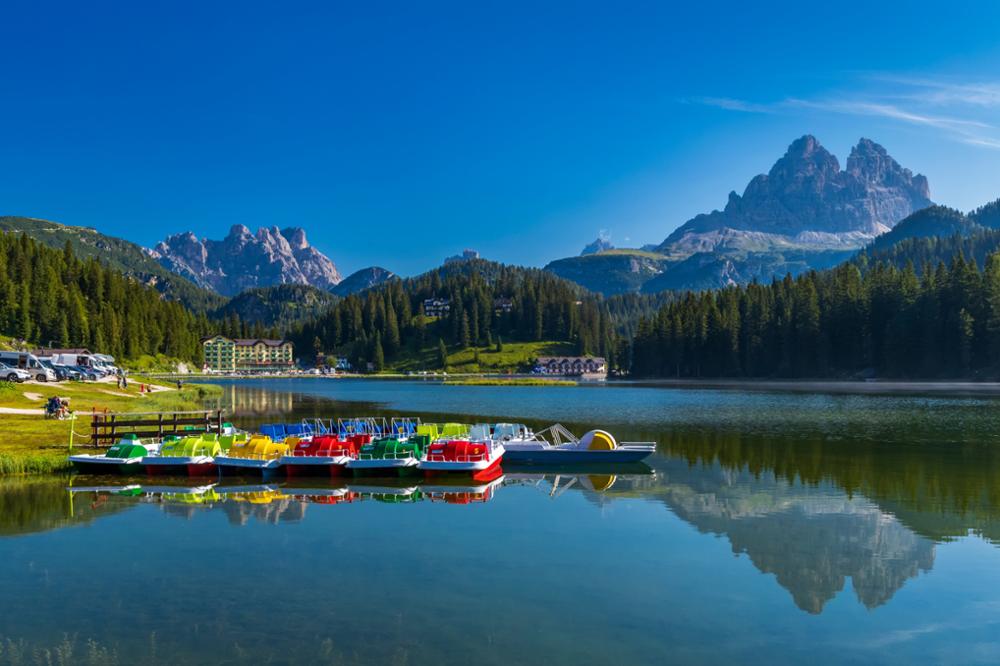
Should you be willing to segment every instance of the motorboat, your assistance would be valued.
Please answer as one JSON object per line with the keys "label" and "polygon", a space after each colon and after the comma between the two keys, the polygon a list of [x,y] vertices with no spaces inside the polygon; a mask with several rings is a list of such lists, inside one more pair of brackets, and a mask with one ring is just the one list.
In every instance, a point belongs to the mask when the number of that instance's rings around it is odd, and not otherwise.
{"label": "motorboat", "polygon": [[643,460],[654,452],[657,444],[650,442],[617,442],[611,434],[603,430],[591,430],[578,438],[561,424],[556,424],[536,433],[523,424],[499,423],[491,425],[491,438],[502,444],[505,450],[505,462],[529,465],[544,465],[633,463]]}
{"label": "motorboat", "polygon": [[160,443],[145,443],[134,434],[127,434],[121,438],[103,454],[79,454],[69,456],[69,461],[76,471],[83,473],[102,474],[123,473],[128,474],[141,473],[143,469],[142,462],[145,457],[158,452]]}

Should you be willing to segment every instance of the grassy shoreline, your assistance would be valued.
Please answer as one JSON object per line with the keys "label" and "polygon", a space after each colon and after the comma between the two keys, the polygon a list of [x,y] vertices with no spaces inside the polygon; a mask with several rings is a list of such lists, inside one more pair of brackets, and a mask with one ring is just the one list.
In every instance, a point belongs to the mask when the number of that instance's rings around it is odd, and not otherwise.
{"label": "grassy shoreline", "polygon": [[[113,382],[64,382],[56,384],[31,382],[20,384],[0,383],[0,408],[7,410],[40,410],[35,413],[0,413],[0,476],[54,473],[68,471],[69,465],[66,459],[70,452],[70,432],[75,430],[74,449],[88,445],[90,410],[107,410],[116,412],[175,411],[204,409],[205,400],[221,394],[221,387],[203,384],[187,385],[180,390],[163,383],[137,377],[130,379],[128,390],[119,390]],[[75,420],[45,419],[42,413],[46,400],[53,396],[69,398],[70,408],[76,416]],[[142,384],[153,386],[153,393],[140,394],[139,389]]]}

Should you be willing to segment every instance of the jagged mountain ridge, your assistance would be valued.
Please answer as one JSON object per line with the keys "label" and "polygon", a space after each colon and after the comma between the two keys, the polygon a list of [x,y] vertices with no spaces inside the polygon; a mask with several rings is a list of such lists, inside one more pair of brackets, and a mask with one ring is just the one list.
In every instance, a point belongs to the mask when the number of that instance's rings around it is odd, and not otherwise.
{"label": "jagged mountain ridge", "polygon": [[291,227],[282,230],[275,226],[259,228],[255,235],[245,225],[234,225],[227,236],[220,241],[198,238],[193,232],[177,233],[161,242],[149,253],[166,268],[222,295],[232,296],[250,288],[289,284],[301,284],[329,290],[341,282],[342,278],[334,262],[309,244],[304,229]]}
{"label": "jagged mountain ridge", "polygon": [[731,191],[726,208],[689,219],[657,246],[644,246],[642,250],[600,250],[595,253],[553,261],[545,269],[606,294],[641,291],[649,293],[669,289],[703,289],[770,279],[774,276],[826,268],[853,255],[904,218],[932,204],[927,178],[899,165],[883,147],[862,137],[847,158],[846,168],[810,134],[795,140],[767,173],[752,178],[742,196]]}
{"label": "jagged mountain ridge", "polygon": [[931,205],[929,186],[926,178],[900,166],[883,147],[863,137],[850,153],[845,170],[841,170],[838,160],[811,135],[806,135],[793,142],[767,174],[760,174],[750,181],[742,196],[731,192],[725,209],[696,216],[679,227],[658,247],[659,251],[670,252],[699,234],[724,230],[759,232],[781,236],[806,244],[839,242],[855,246],[866,237],[870,239],[891,229],[895,223],[916,211]]}

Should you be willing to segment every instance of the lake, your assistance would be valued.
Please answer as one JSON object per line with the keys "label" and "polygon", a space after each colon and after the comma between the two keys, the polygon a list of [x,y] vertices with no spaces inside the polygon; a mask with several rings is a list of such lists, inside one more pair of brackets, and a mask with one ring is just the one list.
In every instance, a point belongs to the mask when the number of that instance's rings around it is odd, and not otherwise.
{"label": "lake", "polygon": [[291,379],[226,382],[222,402],[239,426],[316,417],[415,415],[425,419],[514,419],[538,427],[560,422],[578,433],[600,426],[626,441],[658,441],[658,452],[647,464],[620,469],[546,470],[504,467],[504,477],[490,484],[427,485],[418,481],[363,479],[274,481],[159,479],[81,476],[0,481],[0,663],[555,664],[997,663],[1000,648],[1000,399],[983,397],[794,394],[610,384],[574,387],[460,387],[420,381]]}

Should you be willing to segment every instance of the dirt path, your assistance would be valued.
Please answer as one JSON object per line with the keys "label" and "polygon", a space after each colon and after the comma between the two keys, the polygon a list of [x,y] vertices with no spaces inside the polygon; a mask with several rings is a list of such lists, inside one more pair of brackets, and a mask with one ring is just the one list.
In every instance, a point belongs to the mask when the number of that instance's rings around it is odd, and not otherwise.
{"label": "dirt path", "polygon": [[0,414],[34,415],[44,415],[44,409],[38,408],[22,408],[0,407]]}

